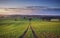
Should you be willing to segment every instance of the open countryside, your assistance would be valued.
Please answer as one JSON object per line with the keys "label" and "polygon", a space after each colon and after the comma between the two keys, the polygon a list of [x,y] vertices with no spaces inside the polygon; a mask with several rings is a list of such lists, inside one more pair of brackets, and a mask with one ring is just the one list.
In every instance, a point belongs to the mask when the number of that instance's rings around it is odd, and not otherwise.
{"label": "open countryside", "polygon": [[34,16],[30,17],[30,15],[27,19],[27,17],[21,18],[15,17],[17,18],[10,18],[12,17],[6,18],[9,16],[5,17],[1,17],[0,20],[0,38],[60,38],[60,21],[52,21],[42,20],[38,18],[31,18]]}
{"label": "open countryside", "polygon": [[60,0],[0,0],[0,38],[60,38]]}

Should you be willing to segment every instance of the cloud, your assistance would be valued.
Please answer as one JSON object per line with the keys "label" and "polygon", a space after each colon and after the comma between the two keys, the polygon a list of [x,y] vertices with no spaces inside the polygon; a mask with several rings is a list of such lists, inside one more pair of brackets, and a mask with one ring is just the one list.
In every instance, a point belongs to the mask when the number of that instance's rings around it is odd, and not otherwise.
{"label": "cloud", "polygon": [[0,14],[28,14],[32,13],[32,10],[24,9],[0,9]]}
{"label": "cloud", "polygon": [[[49,10],[50,11],[52,10],[53,11],[58,10],[59,12],[60,8],[54,8],[44,7],[36,6],[38,7],[34,6],[36,7],[32,6],[34,7],[30,7],[26,8],[28,7],[22,8],[3,8],[1,9],[0,7],[0,14],[5,14],[9,15],[14,14],[19,14],[24,15],[29,14],[27,15],[32,14],[42,14],[40,13],[45,14],[45,13],[48,14],[48,13],[50,14],[50,12],[49,12],[48,11]],[[53,13],[53,14],[56,13],[60,14],[60,13],[57,12],[51,12],[51,15]],[[46,10],[47,10],[47,11],[48,12],[45,12],[42,11]]]}

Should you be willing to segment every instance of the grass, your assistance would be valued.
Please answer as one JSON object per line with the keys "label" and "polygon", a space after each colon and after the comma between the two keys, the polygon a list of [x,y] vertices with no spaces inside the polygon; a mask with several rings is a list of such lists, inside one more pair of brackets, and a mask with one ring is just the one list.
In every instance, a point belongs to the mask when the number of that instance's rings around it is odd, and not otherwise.
{"label": "grass", "polygon": [[10,20],[9,22],[7,21],[0,22],[0,38],[17,38],[21,35],[22,35],[25,30],[28,26],[28,22],[26,21],[27,22],[21,21],[12,21]]}
{"label": "grass", "polygon": [[[53,38],[56,38],[57,35],[57,38],[58,38],[59,35],[59,38],[60,38],[60,22],[47,22],[47,21],[33,21],[31,23],[32,26],[39,37],[39,38],[45,38],[46,35],[46,38],[49,38],[49,36],[50,36],[50,38],[52,38],[52,36],[54,36]],[[48,35],[50,35],[48,36]],[[53,35],[51,36],[51,35]]]}
{"label": "grass", "polygon": [[[26,20],[23,19],[19,20],[21,19],[15,20],[17,21],[10,19],[12,20],[0,20],[0,38],[17,38],[22,35],[24,31],[25,31],[29,24],[29,22],[26,18]],[[47,33],[53,33],[57,35],[60,35],[60,22],[54,22],[42,21],[38,19],[32,19],[31,24],[31,25],[39,37],[40,35],[41,37],[42,38],[46,38],[42,35],[44,32],[48,35]],[[33,38],[33,36],[30,28],[29,27],[27,34],[26,33],[25,38]]]}

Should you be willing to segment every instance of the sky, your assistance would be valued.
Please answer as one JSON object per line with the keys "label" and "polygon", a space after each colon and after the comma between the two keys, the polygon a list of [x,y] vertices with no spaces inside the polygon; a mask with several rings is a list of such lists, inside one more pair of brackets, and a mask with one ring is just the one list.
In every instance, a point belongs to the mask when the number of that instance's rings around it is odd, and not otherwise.
{"label": "sky", "polygon": [[[27,6],[44,6],[44,7],[49,7],[49,8],[60,8],[60,0],[0,0],[0,8],[23,8],[23,7],[27,7]],[[12,13],[10,9],[8,12],[6,10],[3,9],[4,10],[0,9],[0,14],[28,14],[29,15],[29,14],[39,14],[40,15],[40,14],[43,14],[43,15],[46,14],[47,15],[47,14],[49,15],[50,14],[50,15],[60,15],[60,10],[59,11],[51,11],[51,12],[50,11],[42,11],[42,12],[36,11],[36,12],[31,10],[23,10],[21,11],[20,9],[18,12],[17,12],[14,10]],[[14,13],[14,12],[16,12]],[[37,13],[38,12],[38,13]],[[55,12],[55,13],[54,13]]]}

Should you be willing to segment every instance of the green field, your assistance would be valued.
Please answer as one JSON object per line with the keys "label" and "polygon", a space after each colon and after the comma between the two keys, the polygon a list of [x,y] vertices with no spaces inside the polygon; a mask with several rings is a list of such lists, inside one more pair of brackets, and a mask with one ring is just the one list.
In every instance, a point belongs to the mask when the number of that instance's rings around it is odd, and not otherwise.
{"label": "green field", "polygon": [[6,20],[0,20],[0,38],[19,38],[24,32],[28,27],[28,30],[26,34],[25,33],[24,38],[34,38],[36,36],[33,36],[33,34],[31,30],[30,26],[31,25],[34,31],[38,37],[39,38],[52,38],[50,37],[54,38],[52,37],[59,38],[60,36],[60,22],[54,22],[42,21],[39,19],[32,19],[31,23],[29,26],[29,21],[26,19],[27,20],[23,19],[14,20],[10,19],[8,20],[4,19]]}
{"label": "green field", "polygon": [[[46,35],[46,38],[49,38],[49,36],[51,37],[50,35],[54,36],[54,38],[60,38],[60,22],[46,22],[46,21],[43,22],[43,21],[40,22],[40,21],[37,22],[37,21],[32,21],[32,24],[31,24],[37,34],[39,38],[40,37],[40,38],[45,38]],[[56,37],[56,36],[59,36],[59,37]],[[49,35],[49,36],[48,35]]]}

